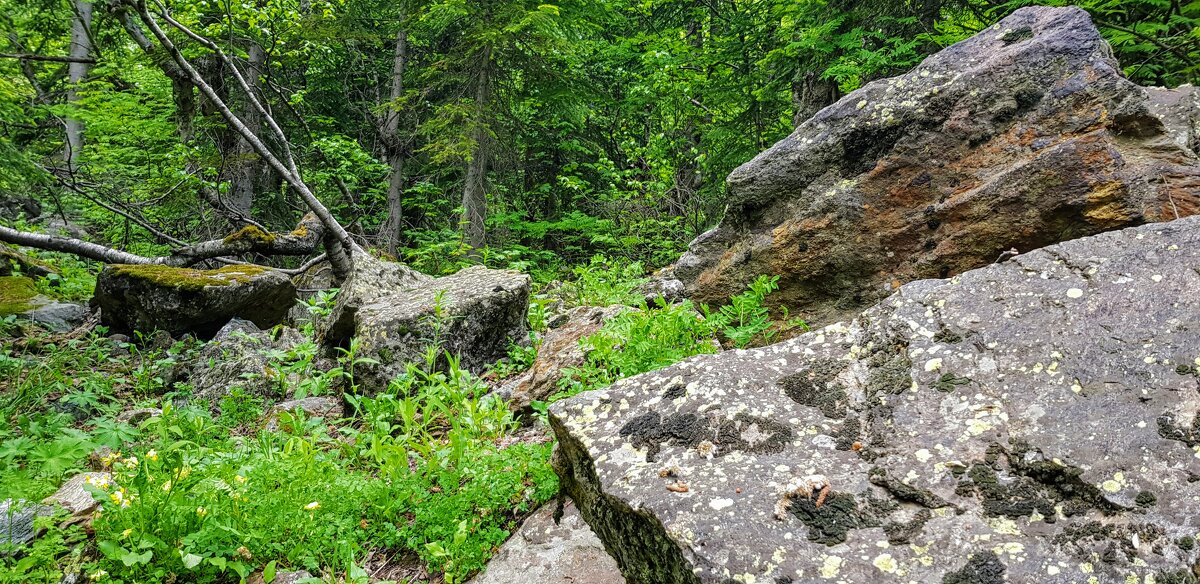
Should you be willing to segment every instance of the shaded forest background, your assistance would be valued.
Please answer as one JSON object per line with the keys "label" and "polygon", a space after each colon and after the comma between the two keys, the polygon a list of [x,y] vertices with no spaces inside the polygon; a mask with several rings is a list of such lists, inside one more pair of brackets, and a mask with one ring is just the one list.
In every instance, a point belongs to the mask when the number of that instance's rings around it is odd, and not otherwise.
{"label": "shaded forest background", "polygon": [[[865,83],[908,69],[933,52],[979,31],[1028,2],[975,0],[853,2],[834,0],[564,0],[553,4],[522,0],[196,0],[149,4],[218,43],[247,74],[248,85],[282,127],[290,148],[317,194],[360,242],[430,273],[447,273],[473,261],[550,275],[599,253],[657,267],[672,262],[690,239],[720,219],[726,173],[778,140],[815,112]],[[162,254],[176,240],[217,239],[251,222],[286,232],[303,214],[304,204],[178,71],[173,60],[138,25],[138,3],[128,0],[0,0],[0,197],[13,228],[55,215],[83,224],[103,243],[144,255]],[[1127,75],[1143,85],[1175,86],[1200,77],[1200,2],[1087,0],[1083,3],[1109,40]],[[172,40],[253,131],[270,137],[228,68],[214,53],[172,28]]]}

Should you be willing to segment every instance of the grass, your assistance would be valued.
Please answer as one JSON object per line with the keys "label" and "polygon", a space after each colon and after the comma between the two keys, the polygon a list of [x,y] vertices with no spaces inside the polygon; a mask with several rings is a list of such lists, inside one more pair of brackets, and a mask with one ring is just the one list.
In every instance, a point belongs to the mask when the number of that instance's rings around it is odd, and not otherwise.
{"label": "grass", "polygon": [[[510,410],[481,379],[460,368],[455,357],[430,350],[378,395],[357,395],[353,371],[364,362],[351,342],[333,366],[320,366],[312,323],[299,323],[305,340],[288,351],[270,351],[264,373],[278,385],[278,399],[330,394],[348,405],[344,420],[309,419],[300,411],[281,413],[269,430],[263,418],[272,401],[234,389],[225,397],[215,418],[206,404],[180,405],[191,389],[172,374],[178,364],[194,360],[203,345],[192,341],[154,350],[106,338],[102,328],[85,338],[64,342],[6,343],[0,355],[0,488],[0,499],[36,501],[53,492],[66,478],[97,464],[111,469],[111,479],[87,486],[104,505],[86,533],[77,525],[41,518],[45,534],[21,550],[0,550],[0,582],[56,583],[67,573],[81,573],[91,581],[119,583],[178,581],[205,583],[241,582],[251,574],[304,569],[323,582],[367,582],[368,569],[397,562],[420,566],[435,580],[458,584],[479,571],[526,514],[556,495],[558,484],[549,462],[552,446],[548,438],[524,440]],[[615,318],[581,342],[587,362],[566,374],[554,400],[671,364],[689,356],[772,341],[783,330],[803,323],[773,321],[763,302],[774,289],[774,280],[764,278],[716,312],[687,303],[647,305],[635,290],[643,281],[640,267],[597,257],[558,292],[566,306],[623,303],[640,307]],[[490,374],[501,379],[530,368],[538,350],[515,345]],[[163,412],[136,427],[116,421],[120,411],[145,406],[159,407]],[[532,328],[544,332],[551,297],[530,306]],[[323,292],[308,303],[314,318],[328,313],[334,295]],[[76,295],[78,283],[65,280],[53,288]]]}

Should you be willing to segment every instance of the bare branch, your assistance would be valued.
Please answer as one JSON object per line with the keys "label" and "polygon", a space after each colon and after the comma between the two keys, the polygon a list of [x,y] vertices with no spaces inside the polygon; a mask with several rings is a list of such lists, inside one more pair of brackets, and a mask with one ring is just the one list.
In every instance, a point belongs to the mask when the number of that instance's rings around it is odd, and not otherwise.
{"label": "bare branch", "polygon": [[96,58],[86,57],[54,56],[47,55],[0,53],[0,58],[18,59],[24,61],[38,61],[68,63],[96,64]]}

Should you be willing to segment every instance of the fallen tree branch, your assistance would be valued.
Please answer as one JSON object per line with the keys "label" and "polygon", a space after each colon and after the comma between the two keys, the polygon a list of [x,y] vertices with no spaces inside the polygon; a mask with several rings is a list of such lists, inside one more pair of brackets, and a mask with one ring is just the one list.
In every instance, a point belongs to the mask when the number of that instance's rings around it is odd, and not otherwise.
{"label": "fallen tree branch", "polygon": [[142,256],[77,239],[47,234],[22,231],[0,225],[0,241],[44,250],[63,252],[105,263],[132,264],[157,264],[180,267],[190,266],[203,261],[228,256],[252,253],[271,255],[305,256],[317,252],[326,235],[324,227],[314,214],[310,213],[303,218],[295,230],[288,233],[270,233],[253,226],[248,226],[225,238],[198,243],[173,250],[171,255],[154,257]]}
{"label": "fallen tree branch", "polygon": [[38,61],[68,63],[75,63],[94,64],[97,62],[95,58],[87,57],[53,56],[45,55],[27,54],[21,53],[17,54],[7,53],[0,53],[0,58],[5,58],[16,59],[24,61]]}

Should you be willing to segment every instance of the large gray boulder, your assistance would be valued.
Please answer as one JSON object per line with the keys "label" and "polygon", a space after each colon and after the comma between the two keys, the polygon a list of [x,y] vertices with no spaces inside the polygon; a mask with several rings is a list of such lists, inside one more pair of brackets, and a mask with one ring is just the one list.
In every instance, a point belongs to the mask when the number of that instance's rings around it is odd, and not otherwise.
{"label": "large gray boulder", "polygon": [[113,264],[106,267],[98,277],[93,304],[100,306],[103,324],[125,332],[162,330],[176,336],[189,333],[202,338],[210,338],[233,318],[241,318],[252,322],[260,328],[267,328],[280,323],[296,300],[296,290],[290,279],[281,272],[255,265],[233,265],[214,270],[200,270],[159,265],[125,265]]}
{"label": "large gray boulder", "polygon": [[835,324],[769,347],[701,356],[554,404],[549,418],[561,446],[557,466],[563,486],[632,583],[823,582],[1191,582],[1200,553],[1195,540],[1200,526],[1200,217],[1116,231],[1055,245],[949,279],[914,281],[848,323]]}
{"label": "large gray boulder", "polygon": [[1024,7],[973,37],[933,55],[905,75],[869,83],[802,123],[793,133],[728,176],[728,209],[719,226],[695,239],[674,269],[693,301],[722,304],[760,275],[780,275],[779,289],[769,300],[816,324],[847,318],[910,280],[951,276],[993,262],[1013,248],[1022,253],[1056,242],[1148,222],[1170,220],[1200,212],[1200,161],[1153,112],[1146,90],[1127,80],[1087,13],[1078,8]]}
{"label": "large gray boulder", "polygon": [[531,281],[528,276],[514,271],[490,269],[476,265],[452,275],[425,282],[409,290],[382,297],[356,308],[348,326],[335,326],[328,329],[324,342],[337,346],[347,346],[354,336],[360,341],[357,357],[366,357],[376,362],[354,366],[355,381],[362,390],[371,391],[385,388],[391,379],[404,372],[410,363],[424,364],[427,347],[433,346],[458,358],[462,367],[478,374],[489,364],[505,356],[511,343],[528,342],[527,316]]}

